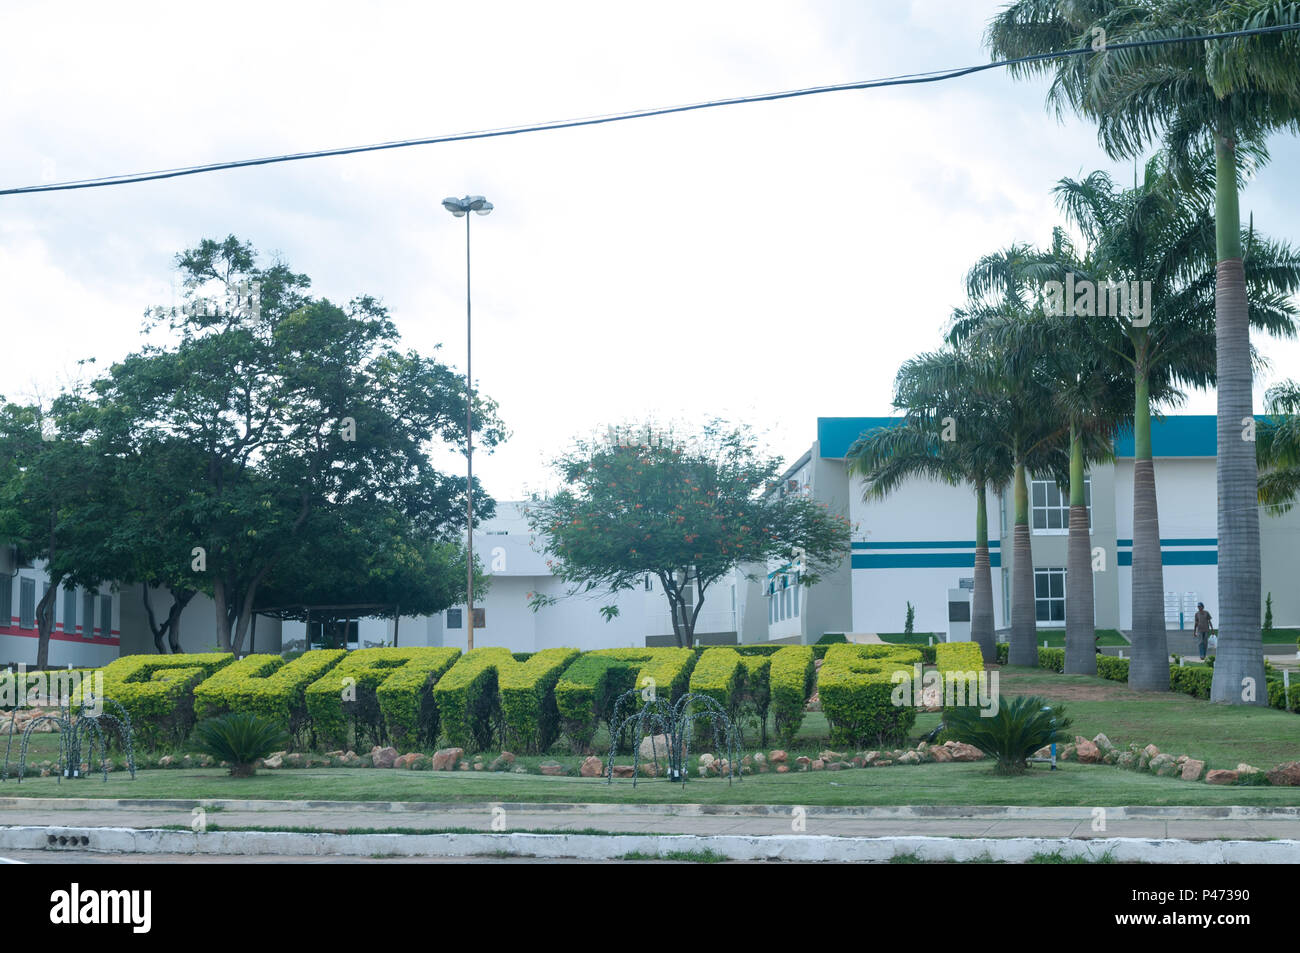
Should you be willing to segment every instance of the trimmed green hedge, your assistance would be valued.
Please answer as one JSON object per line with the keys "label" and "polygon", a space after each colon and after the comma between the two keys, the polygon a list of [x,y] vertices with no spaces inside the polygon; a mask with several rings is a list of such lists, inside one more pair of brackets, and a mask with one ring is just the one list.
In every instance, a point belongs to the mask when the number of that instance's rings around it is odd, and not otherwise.
{"label": "trimmed green hedge", "polygon": [[945,710],[954,706],[948,704],[953,698],[964,697],[967,706],[977,706],[979,697],[978,674],[985,671],[981,650],[976,642],[940,642],[933,647],[934,660]]}
{"label": "trimmed green hedge", "polygon": [[250,655],[223,668],[194,688],[195,715],[200,719],[216,717],[229,712],[250,712],[274,721],[294,736],[306,727],[308,716],[305,699],[306,687],[340,662],[346,653],[341,649],[311,651],[287,662],[280,656],[267,654]]}
{"label": "trimmed green hedge", "polygon": [[305,698],[312,729],[325,744],[342,747],[347,744],[348,719],[352,720],[359,737],[363,732],[399,747],[434,746],[438,737],[438,715],[430,687],[452,666],[460,655],[460,649],[443,647],[382,648],[352,650],[334,667],[306,688]]}
{"label": "trimmed green hedge", "polygon": [[234,660],[231,653],[204,653],[181,655],[136,655],[121,657],[103,668],[103,694],[123,705],[131,719],[134,744],[144,747],[183,743],[195,723],[194,687]]}
{"label": "trimmed green hedge", "polygon": [[772,656],[768,677],[775,733],[779,742],[786,747],[791,747],[803,720],[806,702],[813,689],[816,673],[813,648],[808,646],[785,646]]}
{"label": "trimmed green hedge", "polygon": [[534,752],[547,750],[559,735],[559,713],[555,699],[555,686],[562,672],[579,654],[576,649],[554,648],[528,654],[524,662],[506,648],[486,647],[473,650],[461,658],[432,690],[449,744],[473,750],[488,750],[494,738],[500,739],[502,747],[513,751]]}
{"label": "trimmed green hedge", "polygon": [[1037,650],[1039,667],[1063,674],[1065,661],[1065,650],[1061,648],[1046,648],[1039,646]]}
{"label": "trimmed green hedge", "polygon": [[655,695],[674,700],[686,692],[697,655],[689,648],[628,648],[596,650],[582,654],[564,671],[556,685],[555,696],[563,728],[573,746],[580,750],[589,748],[600,720],[609,723],[617,697],[635,687],[644,691],[653,688]]}
{"label": "trimmed green hedge", "polygon": [[711,647],[698,657],[689,680],[689,692],[712,697],[727,713],[734,723],[737,715],[745,685],[745,669],[741,655],[731,647]]}
{"label": "trimmed green hedge", "polygon": [[[905,735],[915,721],[916,710],[913,704],[894,704],[895,687],[914,678],[914,666],[921,664],[921,653],[914,648],[901,646],[844,644],[830,646],[818,676],[818,685],[822,709],[831,728],[831,743],[858,747],[873,743],[885,743]],[[915,699],[915,694],[907,694],[906,698]],[[908,686],[915,692],[920,686]]]}

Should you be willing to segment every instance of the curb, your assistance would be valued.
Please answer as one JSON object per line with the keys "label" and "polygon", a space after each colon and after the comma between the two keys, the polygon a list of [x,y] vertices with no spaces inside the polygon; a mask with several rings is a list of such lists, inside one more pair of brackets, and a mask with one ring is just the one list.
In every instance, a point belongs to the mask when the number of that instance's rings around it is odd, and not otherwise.
{"label": "curb", "polygon": [[727,835],[606,835],[499,833],[467,834],[380,834],[358,835],[220,831],[208,833],[110,828],[0,827],[0,850],[69,850],[108,853],[304,857],[466,857],[490,855],[546,859],[615,860],[633,852],[661,858],[676,851],[709,851],[737,861],[859,862],[884,863],[901,854],[932,862],[990,860],[1023,864],[1037,854],[1058,852],[1069,858],[1100,859],[1109,853],[1111,861],[1177,864],[1236,863],[1300,863],[1300,840],[1192,842],[1172,839],[1113,838],[1084,840],[1065,838],[974,839],[915,836],[869,838],[814,835],[731,836]]}
{"label": "curb", "polygon": [[788,816],[792,808],[802,806],[808,816],[878,819],[984,819],[1067,820],[1090,819],[1096,807],[1102,807],[1109,819],[1244,820],[1300,820],[1300,807],[1220,806],[1013,806],[991,805],[809,806],[790,804],[641,804],[558,802],[462,801],[442,802],[202,799],[66,798],[1,797],[0,810],[38,810],[61,811],[117,809],[169,809],[189,811],[197,807],[245,812],[346,811],[358,813],[386,814],[489,811],[496,807],[523,813],[590,814],[662,817],[685,816]]}

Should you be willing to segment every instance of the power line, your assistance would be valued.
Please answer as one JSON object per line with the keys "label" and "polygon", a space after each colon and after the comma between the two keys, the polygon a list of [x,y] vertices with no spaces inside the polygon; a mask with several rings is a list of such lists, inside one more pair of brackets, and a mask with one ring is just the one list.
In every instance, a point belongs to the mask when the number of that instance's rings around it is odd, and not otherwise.
{"label": "power line", "polygon": [[[579,118],[413,139],[401,140],[175,168],[142,173],[119,175],[0,190],[0,196],[99,188],[180,177],[233,169],[418,146],[492,138],[598,125],[738,105],[783,100],[828,93],[940,82],[992,69],[1099,52],[1087,47],[1045,53],[965,67],[901,75],[871,80],[806,88]],[[1300,24],[1281,24],[1244,30],[1182,37],[1172,37],[1106,44],[1104,52],[1117,50],[1248,37],[1300,30]]]}

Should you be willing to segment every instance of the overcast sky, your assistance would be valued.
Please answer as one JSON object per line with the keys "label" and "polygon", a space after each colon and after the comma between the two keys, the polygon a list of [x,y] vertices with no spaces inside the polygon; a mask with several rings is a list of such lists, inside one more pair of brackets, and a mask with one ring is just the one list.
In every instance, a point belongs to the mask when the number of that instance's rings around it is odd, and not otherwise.
{"label": "overcast sky", "polygon": [[[975,258],[1014,241],[1044,242],[1060,218],[1049,193],[1057,179],[1105,168],[1129,182],[1133,166],[1109,162],[1087,123],[1057,120],[1044,109],[1045,82],[1018,83],[996,70],[939,84],[850,92],[566,131],[302,162],[107,189],[0,198],[0,310],[7,399],[54,392],[90,356],[104,366],[137,348],[144,307],[173,302],[173,254],[205,237],[239,236],[312,276],[316,292],[339,301],[370,292],[388,305],[406,343],[464,369],[464,226],[439,206],[446,194],[484,193],[497,211],[473,222],[475,380],[496,401],[513,438],[492,456],[476,455],[476,472],[499,500],[551,484],[547,463],[576,435],[637,418],[687,422],[718,414],[765,430],[773,451],[792,461],[813,442],[817,416],[886,414],[898,363],[936,345]],[[444,133],[450,133],[983,63],[982,26],[1001,4],[976,0],[697,3],[181,4],[4,4],[0,12],[0,188]],[[1296,141],[1275,137],[1272,162],[1243,195],[1242,210],[1266,233],[1300,242]],[[1270,380],[1300,373],[1300,345],[1258,341],[1275,366],[1256,386],[1257,406]],[[1213,394],[1194,394],[1185,412],[1214,413]]]}

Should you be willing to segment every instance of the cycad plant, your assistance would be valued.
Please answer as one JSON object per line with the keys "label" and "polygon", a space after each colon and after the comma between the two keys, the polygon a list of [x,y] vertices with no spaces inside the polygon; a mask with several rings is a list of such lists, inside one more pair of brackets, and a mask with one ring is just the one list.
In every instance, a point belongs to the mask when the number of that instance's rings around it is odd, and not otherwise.
{"label": "cycad plant", "polygon": [[1003,775],[1021,775],[1027,770],[1029,758],[1040,748],[1065,739],[1071,722],[1062,708],[1050,706],[1044,698],[1037,696],[1018,696],[1010,700],[1002,700],[995,714],[985,718],[978,707],[961,707],[953,709],[946,717],[946,729],[953,739],[974,746],[995,760],[994,772]]}
{"label": "cycad plant", "polygon": [[199,750],[229,764],[229,774],[234,777],[249,777],[255,775],[255,763],[275,751],[288,746],[290,738],[278,724],[258,715],[243,710],[200,722],[195,728],[194,739]]}

